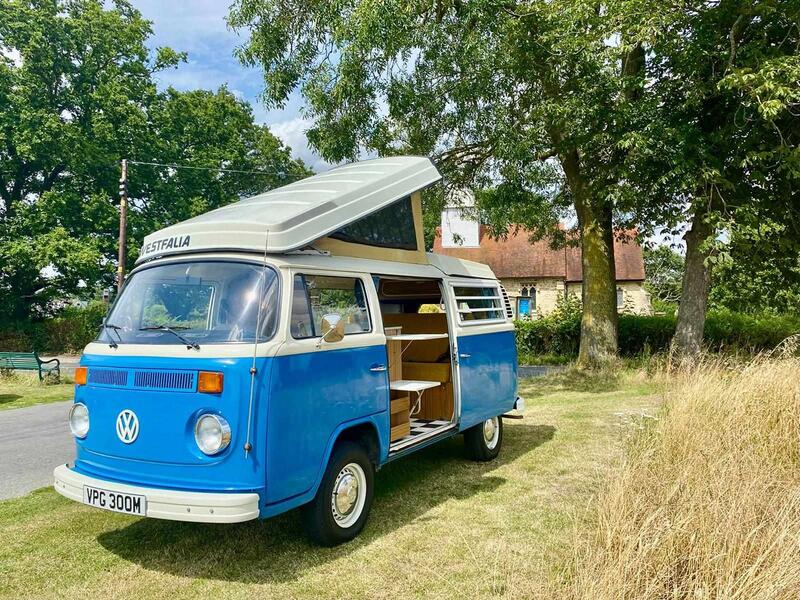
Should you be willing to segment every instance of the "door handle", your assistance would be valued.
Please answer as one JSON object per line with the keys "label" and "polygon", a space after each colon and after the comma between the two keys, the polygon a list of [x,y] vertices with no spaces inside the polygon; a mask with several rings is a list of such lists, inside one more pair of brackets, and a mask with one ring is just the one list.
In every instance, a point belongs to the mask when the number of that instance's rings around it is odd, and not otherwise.
{"label": "door handle", "polygon": [[387,371],[387,369],[386,365],[382,364],[374,364],[368,369],[372,372],[383,372]]}
{"label": "door handle", "polygon": [[463,359],[467,359],[471,357],[471,354],[465,353],[460,353],[459,356],[459,358]]}

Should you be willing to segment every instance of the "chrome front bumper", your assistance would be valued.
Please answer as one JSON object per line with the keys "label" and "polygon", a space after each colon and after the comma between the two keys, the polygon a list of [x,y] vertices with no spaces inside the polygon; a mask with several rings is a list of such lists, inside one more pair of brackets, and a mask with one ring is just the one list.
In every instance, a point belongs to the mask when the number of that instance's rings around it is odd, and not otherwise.
{"label": "chrome front bumper", "polygon": [[259,517],[259,496],[255,493],[222,493],[190,492],[138,486],[118,483],[94,478],[78,473],[62,464],[54,469],[54,489],[65,497],[84,504],[83,487],[87,486],[122,493],[144,496],[146,500],[146,517],[183,521],[213,523],[233,523],[251,520]]}

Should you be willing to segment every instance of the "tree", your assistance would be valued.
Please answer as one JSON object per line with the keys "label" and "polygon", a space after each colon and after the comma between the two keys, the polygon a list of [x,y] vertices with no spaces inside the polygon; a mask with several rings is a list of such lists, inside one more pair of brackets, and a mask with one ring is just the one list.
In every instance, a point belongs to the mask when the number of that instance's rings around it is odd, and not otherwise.
{"label": "tree", "polygon": [[254,124],[251,107],[223,87],[216,92],[202,90],[181,92],[169,89],[159,95],[148,108],[149,119],[148,142],[135,156],[147,156],[143,160],[167,164],[182,164],[193,168],[181,169],[134,164],[130,167],[132,212],[131,227],[133,242],[128,254],[132,263],[138,255],[138,245],[146,233],[218,207],[240,198],[257,194],[309,175],[310,171],[301,162],[292,159],[290,150],[264,126]]}
{"label": "tree", "polygon": [[[799,240],[800,226],[796,191],[800,168],[798,153],[800,123],[795,110],[800,100],[800,57],[796,51],[800,42],[800,5],[794,0],[692,0],[675,4],[656,0],[632,0],[622,3],[623,26],[646,48],[648,85],[644,91],[644,102],[660,108],[652,113],[652,124],[627,141],[636,151],[629,166],[630,182],[637,182],[645,196],[664,199],[662,206],[650,212],[638,212],[640,220],[677,227],[682,221],[688,223],[682,295],[674,344],[680,352],[691,357],[700,351],[713,264],[725,260],[725,248],[719,232],[735,235],[737,230],[759,231],[759,224],[770,220],[781,225],[784,241]],[[754,250],[765,238],[748,236]],[[738,256],[747,261],[747,252]]]}
{"label": "tree", "polygon": [[120,158],[244,170],[269,170],[286,176],[227,174],[211,171],[188,171],[132,166],[131,261],[144,232],[186,218],[204,210],[306,174],[306,168],[291,159],[288,150],[264,128],[254,124],[250,107],[224,89],[215,92],[158,92],[152,74],[177,64],[185,56],[165,47],[150,55],[145,45],[152,28],[128,2],[118,0],[109,8],[100,0],[41,1],[0,3],[0,299],[0,320],[18,320],[45,314],[71,294],[86,294],[98,284],[112,282],[118,230],[116,201]]}
{"label": "tree", "polygon": [[612,226],[615,206],[621,191],[619,167],[625,152],[618,142],[625,132],[643,120],[636,110],[642,81],[643,53],[641,46],[609,43],[617,29],[595,1],[575,0],[513,2],[441,0],[412,3],[398,0],[376,3],[357,0],[305,3],[302,10],[276,0],[237,0],[228,19],[234,28],[247,28],[251,37],[238,54],[246,64],[264,67],[266,101],[281,106],[293,89],[300,88],[314,123],[308,132],[309,142],[329,160],[354,159],[363,148],[387,155],[409,152],[434,156],[451,187],[498,188],[507,200],[521,202],[536,196],[546,211],[540,221],[554,223],[566,207],[574,207],[581,235],[584,281],[580,362],[584,365],[602,363],[617,353],[617,322]]}

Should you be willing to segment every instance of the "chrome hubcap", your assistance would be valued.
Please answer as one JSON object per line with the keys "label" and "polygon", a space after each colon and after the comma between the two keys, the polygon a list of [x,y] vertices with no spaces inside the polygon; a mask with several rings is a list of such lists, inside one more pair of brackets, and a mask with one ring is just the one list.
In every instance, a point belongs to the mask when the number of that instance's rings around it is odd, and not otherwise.
{"label": "chrome hubcap", "polygon": [[494,418],[486,420],[483,425],[483,434],[485,443],[489,449],[494,449],[498,442],[499,436],[499,422],[498,417],[494,417]]}
{"label": "chrome hubcap", "polygon": [[348,527],[358,520],[364,505],[364,489],[366,485],[366,478],[361,467],[355,463],[350,463],[340,471],[334,483],[331,504],[334,519],[341,527]]}

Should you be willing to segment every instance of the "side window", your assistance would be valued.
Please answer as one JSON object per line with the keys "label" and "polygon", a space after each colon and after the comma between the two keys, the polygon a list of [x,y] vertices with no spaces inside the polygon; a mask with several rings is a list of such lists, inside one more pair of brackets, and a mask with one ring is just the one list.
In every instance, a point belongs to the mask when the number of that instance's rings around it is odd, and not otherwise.
{"label": "side window", "polygon": [[361,279],[354,278],[313,275],[295,275],[292,305],[291,324],[291,333],[294,338],[301,339],[322,336],[322,321],[325,315],[338,314],[344,323],[345,335],[370,332],[370,322],[365,291]]}
{"label": "side window", "polygon": [[499,290],[496,286],[454,286],[453,290],[459,315],[459,322],[465,324],[476,324],[480,321],[499,320],[504,320],[504,316],[502,300]]}

